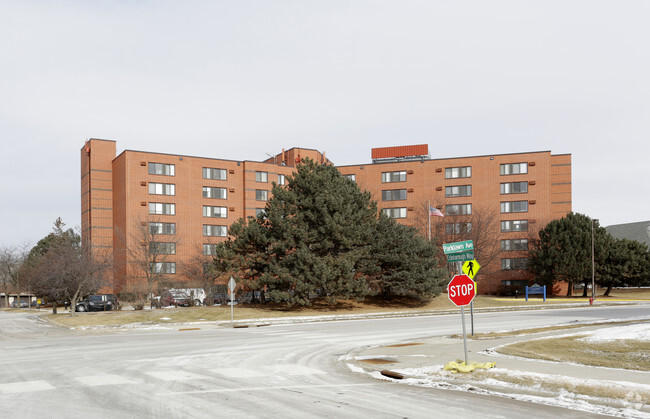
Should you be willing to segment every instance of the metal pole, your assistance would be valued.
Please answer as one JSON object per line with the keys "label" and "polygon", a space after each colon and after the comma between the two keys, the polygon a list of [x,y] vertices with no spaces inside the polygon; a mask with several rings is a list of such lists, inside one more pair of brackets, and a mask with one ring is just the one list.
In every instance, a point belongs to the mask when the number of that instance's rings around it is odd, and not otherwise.
{"label": "metal pole", "polygon": [[474,329],[473,312],[473,300],[470,304],[470,309],[471,327],[471,335],[474,336]]}
{"label": "metal pole", "polygon": [[465,319],[464,306],[461,306],[461,315],[462,323],[463,335],[464,351],[464,355],[465,365],[468,365],[468,356],[467,345],[466,332]]}
{"label": "metal pole", "polygon": [[[471,335],[474,336],[474,327],[473,308],[473,300],[470,304],[470,315],[471,331]],[[462,274],[462,263],[463,262],[459,261],[458,260],[457,264],[458,275]],[[463,327],[464,325],[464,320],[463,322]]]}
{"label": "metal pole", "polygon": [[231,314],[231,327],[234,328],[234,290],[235,289],[231,288],[230,296]]}
{"label": "metal pole", "polygon": [[428,215],[428,240],[431,241],[431,210],[430,201],[428,201],[427,213]]}
{"label": "metal pole", "polygon": [[595,266],[594,245],[594,221],[592,218],[591,223],[591,236],[592,241],[591,245],[592,257],[592,303],[595,302]]}

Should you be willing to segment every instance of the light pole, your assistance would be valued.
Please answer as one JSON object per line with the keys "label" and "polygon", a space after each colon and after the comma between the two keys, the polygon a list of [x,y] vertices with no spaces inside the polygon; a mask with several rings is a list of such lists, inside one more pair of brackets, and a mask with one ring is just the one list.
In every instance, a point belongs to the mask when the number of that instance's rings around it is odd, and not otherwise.
{"label": "light pole", "polygon": [[592,267],[592,305],[595,301],[595,265],[594,244],[594,222],[598,222],[598,219],[592,219],[591,222],[591,239]]}

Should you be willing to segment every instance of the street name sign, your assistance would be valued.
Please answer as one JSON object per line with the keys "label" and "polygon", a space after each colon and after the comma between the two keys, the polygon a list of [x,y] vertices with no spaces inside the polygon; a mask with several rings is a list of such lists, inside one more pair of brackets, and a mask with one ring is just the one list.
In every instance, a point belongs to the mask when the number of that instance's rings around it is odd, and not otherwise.
{"label": "street name sign", "polygon": [[475,259],[474,258],[474,253],[473,251],[469,251],[467,252],[451,254],[446,255],[448,263],[455,262],[463,262],[471,260]]}
{"label": "street name sign", "polygon": [[458,242],[446,244],[443,244],[443,250],[445,255],[460,253],[463,253],[474,250],[473,240],[468,240],[466,241]]}

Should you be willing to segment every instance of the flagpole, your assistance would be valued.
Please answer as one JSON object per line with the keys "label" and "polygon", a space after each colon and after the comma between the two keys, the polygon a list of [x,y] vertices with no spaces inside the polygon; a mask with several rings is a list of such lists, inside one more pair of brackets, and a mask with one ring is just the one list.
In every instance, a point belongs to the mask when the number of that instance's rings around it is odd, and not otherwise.
{"label": "flagpole", "polygon": [[427,206],[428,224],[428,239],[430,242],[431,238],[431,228],[430,215],[431,217],[430,210],[430,201],[427,201]]}

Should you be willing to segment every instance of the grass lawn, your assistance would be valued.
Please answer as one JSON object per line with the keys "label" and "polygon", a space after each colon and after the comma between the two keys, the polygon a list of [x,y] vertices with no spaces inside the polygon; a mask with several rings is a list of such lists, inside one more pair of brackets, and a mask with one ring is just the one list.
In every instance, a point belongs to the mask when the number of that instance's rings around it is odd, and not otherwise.
{"label": "grass lawn", "polygon": [[558,362],[568,362],[594,366],[646,371],[650,371],[650,342],[641,340],[619,340],[603,342],[595,342],[583,340],[584,336],[579,335],[554,338],[538,339],[511,344],[499,348],[498,352],[507,355]]}

